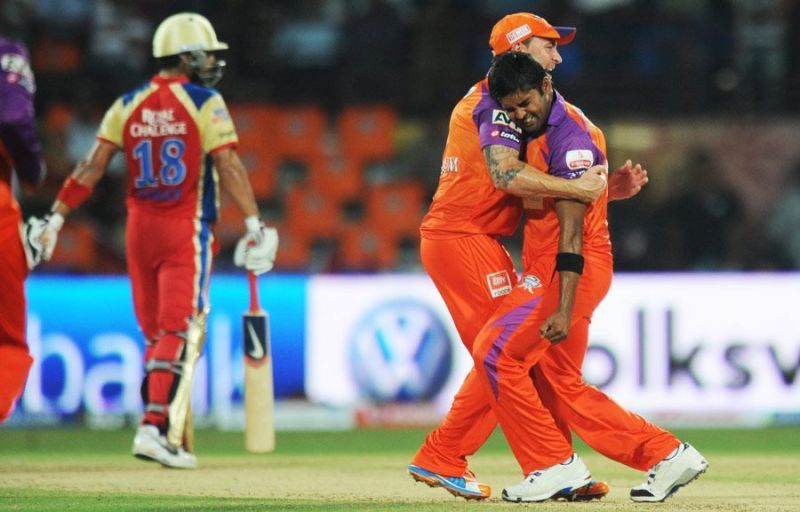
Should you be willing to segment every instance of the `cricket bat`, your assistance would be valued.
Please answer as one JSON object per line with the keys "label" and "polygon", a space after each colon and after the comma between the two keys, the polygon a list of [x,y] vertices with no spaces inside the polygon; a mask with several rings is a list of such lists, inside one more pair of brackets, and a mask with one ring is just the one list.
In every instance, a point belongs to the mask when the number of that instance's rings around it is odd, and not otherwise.
{"label": "cricket bat", "polygon": [[273,451],[275,447],[273,370],[269,337],[268,314],[260,308],[256,277],[252,272],[248,272],[250,296],[250,307],[243,317],[244,355],[244,377],[245,425],[245,447],[248,452],[261,453]]}

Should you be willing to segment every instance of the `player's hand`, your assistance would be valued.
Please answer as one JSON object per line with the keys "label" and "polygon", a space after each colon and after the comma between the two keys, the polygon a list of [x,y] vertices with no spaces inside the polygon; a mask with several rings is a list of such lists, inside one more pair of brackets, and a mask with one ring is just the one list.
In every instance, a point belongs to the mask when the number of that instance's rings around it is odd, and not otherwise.
{"label": "player's hand", "polygon": [[21,226],[21,235],[28,268],[29,270],[33,270],[42,260],[43,250],[41,240],[41,236],[47,225],[47,220],[32,216]]}
{"label": "player's hand", "polygon": [[59,231],[63,225],[64,219],[60,214],[56,213],[44,218],[40,218],[33,216],[29,218],[23,226],[22,232],[23,244],[25,250],[28,267],[31,270],[43,261],[49,261],[52,256],[57,240]]}
{"label": "player's hand", "polygon": [[250,231],[243,236],[238,242],[234,254],[234,264],[238,266],[243,267],[257,275],[265,273],[269,271],[273,268],[279,242],[278,234],[276,229],[267,227],[261,223],[257,231]]}
{"label": "player's hand", "polygon": [[58,234],[64,223],[64,217],[58,213],[53,213],[46,217],[47,223],[39,238],[42,248],[42,258],[45,262],[50,260],[54,251],[58,238]]}
{"label": "player's hand", "polygon": [[609,201],[627,199],[637,195],[648,182],[647,170],[638,163],[634,166],[629,158],[625,164],[617,169],[610,175],[608,180],[609,194]]}
{"label": "player's hand", "polygon": [[576,199],[582,202],[590,203],[597,199],[602,194],[605,189],[607,184],[606,175],[606,165],[597,165],[588,169],[582,176],[575,180],[573,180],[576,186]]}
{"label": "player's hand", "polygon": [[571,315],[568,314],[559,310],[545,320],[540,327],[540,335],[548,339],[552,344],[556,344],[567,337],[569,328]]}

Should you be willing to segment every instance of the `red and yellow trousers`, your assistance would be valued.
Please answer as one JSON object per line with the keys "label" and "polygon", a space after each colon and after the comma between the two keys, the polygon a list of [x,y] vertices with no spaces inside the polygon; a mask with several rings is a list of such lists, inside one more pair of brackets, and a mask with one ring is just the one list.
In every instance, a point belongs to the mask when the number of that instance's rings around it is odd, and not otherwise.
{"label": "red and yellow trousers", "polygon": [[190,320],[208,309],[208,289],[213,257],[214,239],[210,224],[199,220],[162,216],[132,209],[128,215],[126,234],[128,271],[131,283],[135,314],[140,328],[146,340],[145,362],[148,373],[145,389],[145,415],[142,421],[164,428],[168,426],[168,406],[176,377],[180,371],[186,333]]}

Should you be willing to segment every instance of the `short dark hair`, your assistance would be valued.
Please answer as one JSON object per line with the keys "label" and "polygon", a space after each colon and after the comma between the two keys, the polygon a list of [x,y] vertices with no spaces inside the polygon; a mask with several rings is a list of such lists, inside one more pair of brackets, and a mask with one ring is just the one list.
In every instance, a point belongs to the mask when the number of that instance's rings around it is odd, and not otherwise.
{"label": "short dark hair", "polygon": [[176,68],[179,66],[181,59],[180,54],[172,55],[159,58],[156,59],[158,69],[160,70]]}
{"label": "short dark hair", "polygon": [[488,75],[488,81],[491,96],[497,101],[518,91],[528,91],[535,89],[541,91],[547,73],[544,69],[530,54],[522,52],[506,52],[496,57],[490,68]]}

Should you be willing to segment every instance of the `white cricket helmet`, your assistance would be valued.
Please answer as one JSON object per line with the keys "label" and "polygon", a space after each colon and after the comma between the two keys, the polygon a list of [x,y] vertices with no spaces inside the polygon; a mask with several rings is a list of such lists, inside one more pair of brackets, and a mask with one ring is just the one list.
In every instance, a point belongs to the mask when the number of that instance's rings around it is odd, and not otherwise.
{"label": "white cricket helmet", "polygon": [[214,87],[223,76],[225,61],[219,58],[215,58],[213,63],[209,63],[208,57],[209,53],[228,49],[228,45],[218,40],[212,24],[203,16],[196,13],[179,13],[166,18],[157,28],[153,38],[153,57],[160,58],[181,55],[181,59],[188,63],[192,70],[192,80],[197,81],[209,87]]}
{"label": "white cricket helmet", "polygon": [[167,17],[157,28],[153,38],[153,57],[160,58],[199,50],[210,52],[228,49],[228,44],[218,41],[214,28],[210,22],[202,15],[195,13],[180,13]]}

